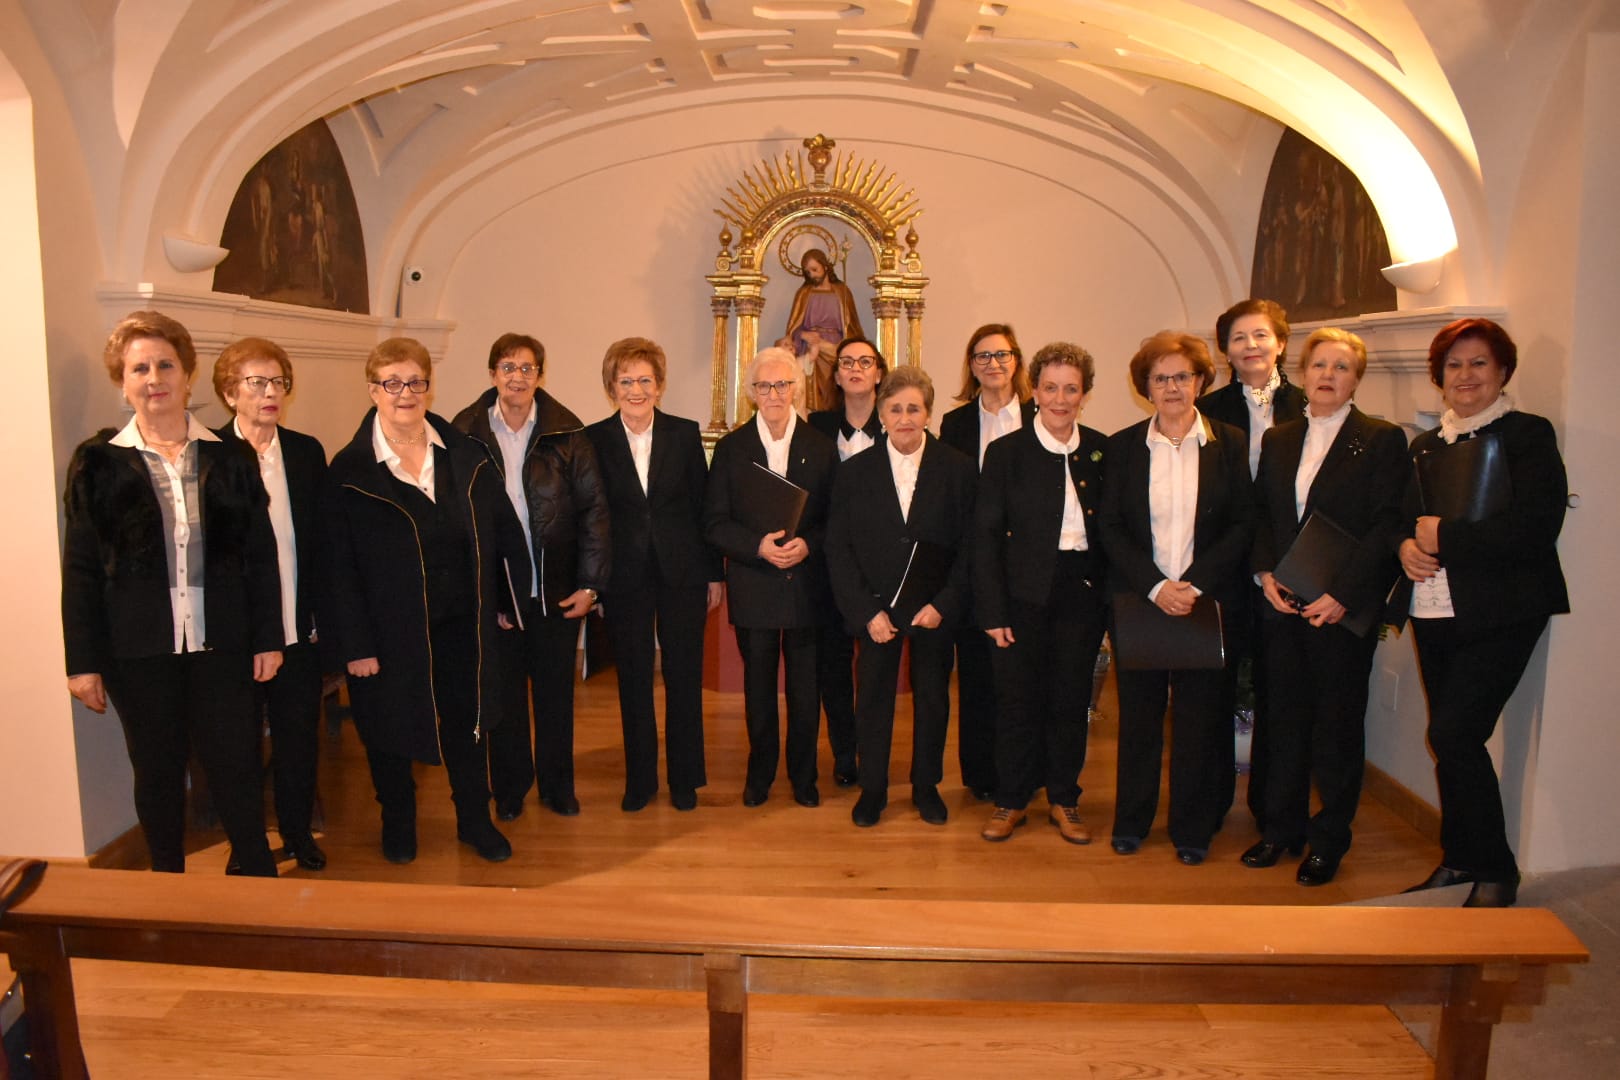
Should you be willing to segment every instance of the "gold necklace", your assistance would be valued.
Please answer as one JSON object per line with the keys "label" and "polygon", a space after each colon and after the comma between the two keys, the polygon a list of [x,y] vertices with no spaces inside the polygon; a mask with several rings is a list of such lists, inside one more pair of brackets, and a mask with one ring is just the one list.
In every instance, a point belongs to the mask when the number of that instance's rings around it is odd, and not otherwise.
{"label": "gold necklace", "polygon": [[384,430],[384,436],[386,441],[392,444],[399,445],[412,445],[423,441],[426,433],[425,428],[412,437],[408,438],[397,439],[389,435]]}

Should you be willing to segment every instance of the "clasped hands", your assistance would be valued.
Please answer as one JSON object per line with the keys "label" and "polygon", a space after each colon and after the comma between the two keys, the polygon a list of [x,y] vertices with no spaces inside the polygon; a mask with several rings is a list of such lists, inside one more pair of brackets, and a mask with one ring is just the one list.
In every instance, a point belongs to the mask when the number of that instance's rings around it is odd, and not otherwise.
{"label": "clasped hands", "polygon": [[1431,515],[1417,517],[1413,537],[1405,539],[1400,545],[1398,553],[1404,571],[1409,579],[1415,582],[1424,582],[1434,577],[1440,569],[1438,528],[1441,518]]}
{"label": "clasped hands", "polygon": [[786,535],[786,530],[776,530],[763,536],[758,546],[757,552],[760,558],[780,569],[788,569],[803,561],[809,554],[808,543],[800,536],[782,543],[780,539]]}
{"label": "clasped hands", "polygon": [[[873,641],[880,644],[890,642],[898,633],[886,610],[881,610],[866,623],[867,632]],[[909,625],[923,629],[936,629],[942,624],[942,614],[931,604],[925,604],[912,619]]]}
{"label": "clasped hands", "polygon": [[1308,604],[1301,603],[1298,597],[1279,585],[1270,571],[1261,573],[1260,580],[1264,595],[1274,609],[1285,615],[1298,615],[1304,618],[1314,627],[1336,624],[1341,621],[1348,610],[1327,592]]}

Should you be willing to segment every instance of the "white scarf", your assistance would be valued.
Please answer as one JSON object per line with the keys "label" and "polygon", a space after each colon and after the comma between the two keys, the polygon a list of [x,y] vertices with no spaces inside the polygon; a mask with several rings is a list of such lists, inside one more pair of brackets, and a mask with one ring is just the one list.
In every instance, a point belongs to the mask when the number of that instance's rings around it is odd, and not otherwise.
{"label": "white scarf", "polygon": [[1504,390],[1492,404],[1477,414],[1466,418],[1458,417],[1454,411],[1448,408],[1441,417],[1440,435],[1446,444],[1454,444],[1461,435],[1470,433],[1486,426],[1510,412],[1516,409],[1515,403],[1510,395]]}
{"label": "white scarf", "polygon": [[1262,409],[1268,408],[1271,403],[1271,396],[1282,383],[1282,377],[1275,364],[1266,385],[1261,388],[1250,387],[1245,384],[1244,389],[1247,394],[1251,396],[1257,406]]}

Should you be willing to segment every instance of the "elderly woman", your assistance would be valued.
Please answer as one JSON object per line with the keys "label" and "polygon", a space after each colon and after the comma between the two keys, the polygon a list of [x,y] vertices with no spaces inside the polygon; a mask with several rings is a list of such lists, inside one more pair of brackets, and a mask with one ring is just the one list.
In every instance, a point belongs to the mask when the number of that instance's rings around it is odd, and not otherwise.
{"label": "elderly woman", "polygon": [[[1228,610],[1240,602],[1252,530],[1252,485],[1247,465],[1247,446],[1240,430],[1200,415],[1194,403],[1215,374],[1205,343],[1191,335],[1165,330],[1146,339],[1128,364],[1133,386],[1153,407],[1154,415],[1113,435],[1109,440],[1107,480],[1100,527],[1113,575],[1113,592],[1143,596],[1171,617],[1189,617],[1196,600],[1206,596]],[[1119,734],[1113,850],[1122,855],[1136,854],[1152,827],[1158,802],[1166,707],[1173,693],[1175,730],[1170,759],[1169,833],[1179,859],[1188,866],[1203,863],[1224,811],[1226,753],[1220,741],[1232,739],[1228,717],[1222,716],[1223,670],[1121,669],[1118,674]]]}
{"label": "elderly woman", "polygon": [[[835,442],[841,463],[873,445],[884,432],[875,405],[877,387],[887,373],[887,363],[873,344],[863,337],[854,336],[839,342],[836,352],[835,385],[828,408],[810,413],[807,422]],[[823,710],[827,717],[827,731],[834,761],[834,779],[841,788],[857,783],[855,688],[852,676],[854,640],[837,619],[824,624],[818,646],[818,680]]]}
{"label": "elderly woman", "polygon": [[[1269,766],[1264,794],[1264,837],[1241,856],[1245,866],[1272,867],[1286,850],[1294,855],[1310,845],[1295,877],[1300,885],[1315,886],[1331,882],[1351,842],[1351,826],[1360,798],[1365,751],[1365,715],[1380,612],[1399,571],[1393,555],[1407,470],[1404,435],[1396,425],[1364,415],[1351,401],[1368,364],[1366,346],[1356,334],[1325,327],[1309,335],[1298,366],[1308,403],[1305,418],[1278,425],[1266,433],[1256,488],[1257,522],[1251,563],[1267,603],[1261,619],[1272,722],[1263,729]],[[1308,519],[1315,514],[1355,537],[1354,552],[1335,568],[1328,590],[1308,602],[1287,592],[1272,575]],[[1321,809],[1312,817],[1309,797],[1313,778],[1321,799]]]}
{"label": "elderly woman", "polygon": [[1497,776],[1486,745],[1551,616],[1569,612],[1569,598],[1556,547],[1568,498],[1567,477],[1552,425],[1543,417],[1518,411],[1504,388],[1518,366],[1517,346],[1502,327],[1488,319],[1470,318],[1448,323],[1429,346],[1429,371],[1447,406],[1438,429],[1419,435],[1410,446],[1413,459],[1474,439],[1497,438],[1507,466],[1507,504],[1477,520],[1438,516],[1424,506],[1414,481],[1408,486],[1399,558],[1413,592],[1397,594],[1399,620],[1410,614],[1429,711],[1428,740],[1435,759],[1442,818],[1442,864],[1415,890],[1472,883],[1466,907],[1510,906],[1516,901],[1519,873],[1507,835]]}
{"label": "elderly woman", "polygon": [[271,766],[277,825],[286,852],[305,870],[323,870],[327,859],[310,830],[316,790],[322,668],[318,651],[315,606],[324,547],[319,536],[318,507],[326,471],[326,454],[316,438],[282,427],[285,406],[292,389],[292,367],[286,352],[272,341],[251,336],[229,345],[215,362],[212,381],[216,395],[235,418],[215,431],[222,441],[252,447],[267,494],[281,585],[281,618],[284,661],[275,678],[261,684],[259,698],[269,720],[272,746]]}
{"label": "elderly woman", "polygon": [[1104,435],[1078,423],[1095,379],[1092,355],[1077,345],[1059,341],[1041,348],[1030,367],[1037,410],[1034,421],[990,445],[984,458],[975,517],[974,588],[976,617],[991,643],[998,705],[994,759],[999,783],[993,812],[981,834],[985,840],[1004,841],[1024,820],[1032,791],[1044,784],[1051,821],[1066,842],[1085,845],[1092,839],[1078,812],[1079,778],[1086,756],[1091,679],[1104,630],[1103,557],[1095,519],[1103,494]]}
{"label": "elderly woman", "polygon": [[[961,389],[955,400],[964,403],[943,415],[940,427],[940,441],[971,457],[982,470],[988,445],[1002,436],[1028,425],[1034,414],[1030,382],[1013,327],[1004,323],[982,325],[971,335],[964,354]],[[957,631],[959,765],[963,783],[981,803],[995,799],[999,786],[996,768],[995,734],[996,700],[989,638],[978,628],[981,624],[970,609]]]}
{"label": "elderly woman", "polygon": [[885,433],[871,451],[857,455],[839,467],[828,531],[827,561],[839,612],[850,632],[860,636],[856,709],[861,795],[851,814],[856,826],[873,827],[886,806],[897,680],[902,646],[909,639],[914,718],[910,777],[913,803],[925,823],[944,825],[948,814],[937,788],[942,779],[955,625],[968,608],[971,562],[969,543],[976,475],[973,460],[943,444],[926,431],[935,393],[931,379],[920,367],[904,366],[886,375],[877,392],[876,405]]}
{"label": "elderly woman", "polygon": [[350,443],[335,455],[328,473],[323,520],[330,542],[331,628],[338,657],[346,663],[350,697],[382,815],[381,853],[392,863],[410,863],[417,853],[415,786],[411,762],[446,765],[456,812],[458,838],[489,862],[510,858],[512,848],[490,819],[490,791],[482,742],[500,718],[500,679],[493,653],[496,633],[513,625],[518,597],[527,596],[530,582],[524,538],[499,475],[481,447],[429,410],[432,360],[425,347],[411,338],[392,338],[378,344],[366,359],[365,374],[373,404]]}
{"label": "elderly woman", "polygon": [[[823,548],[828,504],[837,457],[833,442],[799,419],[794,407],[802,392],[803,372],[793,354],[777,346],[763,349],[750,364],[744,381],[757,414],[722,438],[715,447],[707,488],[704,515],[706,540],[726,558],[728,607],[743,665],[749,753],[743,801],[749,807],[765,803],[778,768],[780,742],[777,692],[778,668],[785,659],[787,714],[786,766],[796,802],[805,806],[819,806],[816,753],[819,712],[816,679],[817,636],[831,602]],[[745,476],[761,467],[777,474],[808,493],[800,520],[790,536],[783,528],[764,532],[746,522]]]}
{"label": "elderly woman", "polygon": [[265,490],[250,454],[220,441],[186,411],[197,354],[184,326],[155,311],[136,311],[116,325],[103,352],[107,373],[135,412],[122,430],[105,429],[77,448],[67,473],[62,605],[69,691],[89,708],[101,713],[110,699],[122,723],[133,772],[136,810],[155,871],[184,871],[185,775],[189,753],[196,751],[231,846],[230,872],[273,877],[277,869],[264,832],[255,685],[276,678],[285,641],[276,554]]}
{"label": "elderly woman", "polygon": [[672,804],[680,811],[695,809],[698,789],[706,784],[701,680],[706,614],[722,600],[722,564],[703,540],[702,517],[707,468],[697,422],[665,414],[658,407],[666,384],[667,360],[661,347],[646,338],[632,337],[610,344],[603,358],[602,383],[617,412],[585,429],[595,449],[610,512],[612,568],[603,607],[617,670],[626,770],[622,809],[628,813],[642,809],[658,791],[658,734],[654,702],[655,637],[661,654],[664,686],[666,775]]}

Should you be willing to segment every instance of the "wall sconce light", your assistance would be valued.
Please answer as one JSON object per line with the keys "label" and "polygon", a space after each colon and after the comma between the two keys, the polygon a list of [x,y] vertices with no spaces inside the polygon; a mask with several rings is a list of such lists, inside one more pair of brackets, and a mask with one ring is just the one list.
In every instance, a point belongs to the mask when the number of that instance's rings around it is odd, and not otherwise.
{"label": "wall sconce light", "polygon": [[1420,295],[1433,291],[1439,283],[1446,258],[1450,251],[1430,258],[1396,263],[1381,269],[1382,275],[1399,290]]}
{"label": "wall sconce light", "polygon": [[163,236],[164,253],[173,268],[183,273],[201,272],[217,266],[229,253],[229,249],[200,242],[175,232],[165,232]]}

